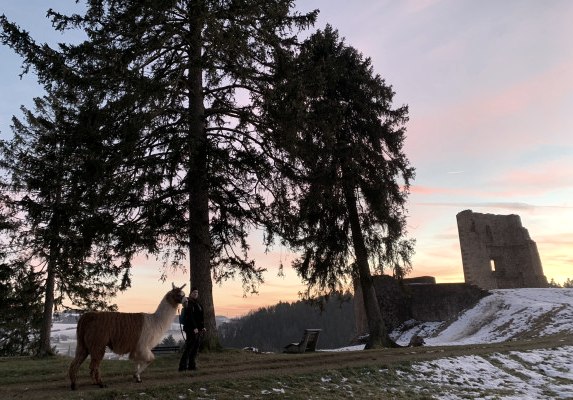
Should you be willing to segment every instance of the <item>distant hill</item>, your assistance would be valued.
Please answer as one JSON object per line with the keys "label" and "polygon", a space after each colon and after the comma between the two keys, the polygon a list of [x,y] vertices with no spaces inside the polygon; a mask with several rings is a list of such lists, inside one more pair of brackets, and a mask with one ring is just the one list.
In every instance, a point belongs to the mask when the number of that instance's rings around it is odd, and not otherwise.
{"label": "distant hill", "polygon": [[241,348],[248,347],[254,347],[261,351],[281,352],[287,344],[299,341],[305,329],[310,328],[322,329],[318,343],[319,348],[334,348],[348,345],[356,335],[353,299],[351,295],[346,295],[341,300],[332,298],[328,302],[322,303],[322,310],[317,306],[301,301],[290,303],[282,302],[273,306],[261,308],[243,317],[234,319],[217,327],[221,343],[225,347]]}
{"label": "distant hill", "polygon": [[222,324],[227,323],[232,321],[232,319],[225,316],[216,316],[215,318],[217,327],[218,326],[221,326]]}

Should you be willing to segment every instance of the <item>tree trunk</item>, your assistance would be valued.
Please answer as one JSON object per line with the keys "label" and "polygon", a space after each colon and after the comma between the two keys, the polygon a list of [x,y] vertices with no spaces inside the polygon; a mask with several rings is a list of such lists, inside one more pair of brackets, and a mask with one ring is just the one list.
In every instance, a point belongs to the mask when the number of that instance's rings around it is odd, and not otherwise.
{"label": "tree trunk", "polygon": [[47,274],[45,292],[45,297],[42,322],[40,332],[38,356],[42,357],[52,355],[54,354],[51,345],[51,331],[54,303],[55,281],[56,258],[52,252],[57,250],[53,244],[50,248],[50,254],[47,266]]}
{"label": "tree trunk", "polygon": [[[55,203],[52,208],[53,214],[48,227],[48,232],[50,236],[49,254],[47,262],[47,273],[45,291],[45,298],[42,322],[40,333],[40,339],[38,355],[42,357],[54,354],[51,347],[51,331],[54,307],[55,287],[56,269],[58,264],[60,247],[58,241],[60,233],[61,191],[61,184],[56,186]],[[60,154],[59,167],[59,175],[63,171],[61,156]]]}
{"label": "tree trunk", "polygon": [[353,186],[348,179],[344,179],[344,194],[349,216],[354,250],[359,281],[362,291],[363,300],[369,331],[369,338],[366,345],[366,349],[377,347],[395,347],[395,343],[390,339],[383,320],[377,299],[368,263],[368,254],[361,228],[357,206],[357,202]]}
{"label": "tree trunk", "polygon": [[190,29],[189,40],[189,67],[188,71],[189,95],[189,135],[188,139],[189,153],[189,169],[187,175],[187,184],[189,199],[189,224],[190,285],[198,287],[200,300],[204,310],[206,333],[203,343],[204,347],[212,350],[218,348],[218,343],[212,287],[212,281],[210,263],[210,236],[209,213],[207,142],[204,117],[204,106],[201,55],[202,55],[202,39],[201,35],[203,24],[202,7],[194,2],[189,2]]}

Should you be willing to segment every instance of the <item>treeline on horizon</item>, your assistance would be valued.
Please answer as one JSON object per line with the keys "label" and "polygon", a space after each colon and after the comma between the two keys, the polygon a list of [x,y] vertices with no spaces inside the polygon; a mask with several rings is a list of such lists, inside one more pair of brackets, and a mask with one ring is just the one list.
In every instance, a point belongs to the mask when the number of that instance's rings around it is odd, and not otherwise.
{"label": "treeline on horizon", "polygon": [[239,348],[252,347],[262,352],[281,352],[286,345],[300,341],[305,329],[322,329],[317,344],[317,349],[330,349],[348,346],[357,335],[356,330],[353,295],[348,294],[338,297],[332,297],[326,302],[324,298],[318,303],[310,303],[305,301],[283,302],[253,311],[244,316],[218,326],[218,335],[222,346],[229,348]]}

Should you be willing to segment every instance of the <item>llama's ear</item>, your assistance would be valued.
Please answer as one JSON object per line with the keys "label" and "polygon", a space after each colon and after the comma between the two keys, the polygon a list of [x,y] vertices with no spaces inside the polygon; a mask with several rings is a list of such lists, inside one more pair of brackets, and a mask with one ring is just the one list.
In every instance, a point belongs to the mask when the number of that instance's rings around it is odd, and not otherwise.
{"label": "llama's ear", "polygon": [[184,285],[179,288],[182,289],[187,285],[185,283]]}

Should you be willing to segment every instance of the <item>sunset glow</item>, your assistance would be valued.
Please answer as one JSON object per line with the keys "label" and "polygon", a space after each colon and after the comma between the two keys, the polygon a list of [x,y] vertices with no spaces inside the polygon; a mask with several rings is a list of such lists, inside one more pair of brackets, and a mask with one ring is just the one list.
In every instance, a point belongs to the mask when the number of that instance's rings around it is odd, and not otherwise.
{"label": "sunset glow", "polygon": [[[412,276],[433,275],[438,282],[460,282],[464,280],[455,214],[466,209],[481,213],[517,214],[537,245],[546,278],[561,283],[573,276],[573,48],[573,1],[563,0],[542,1],[532,0],[418,0],[393,1],[299,0],[296,7],[302,11],[321,9],[316,29],[330,23],[347,42],[372,60],[373,68],[396,92],[394,106],[408,104],[410,117],[404,151],[416,171],[407,207],[409,237],[416,239]],[[283,301],[296,301],[304,287],[295,272],[289,267],[294,257],[286,248],[276,247],[265,253],[254,234],[251,257],[268,270],[258,294],[244,294],[239,280],[214,286],[215,314],[233,317]],[[161,283],[161,261],[139,256],[134,263],[132,288],[115,299],[121,311],[153,311],[172,283],[181,284],[189,281],[189,272],[173,272]],[[43,95],[32,74],[19,78],[21,61],[8,47],[0,46],[1,63],[0,134],[2,138],[11,138],[10,121],[13,115],[20,116],[20,104],[30,105],[32,97]],[[69,12],[74,1],[27,0],[4,2],[0,11],[40,40],[63,41],[62,36],[53,32],[49,21],[45,17],[47,7]],[[278,276],[278,265],[285,265],[284,276]]]}

